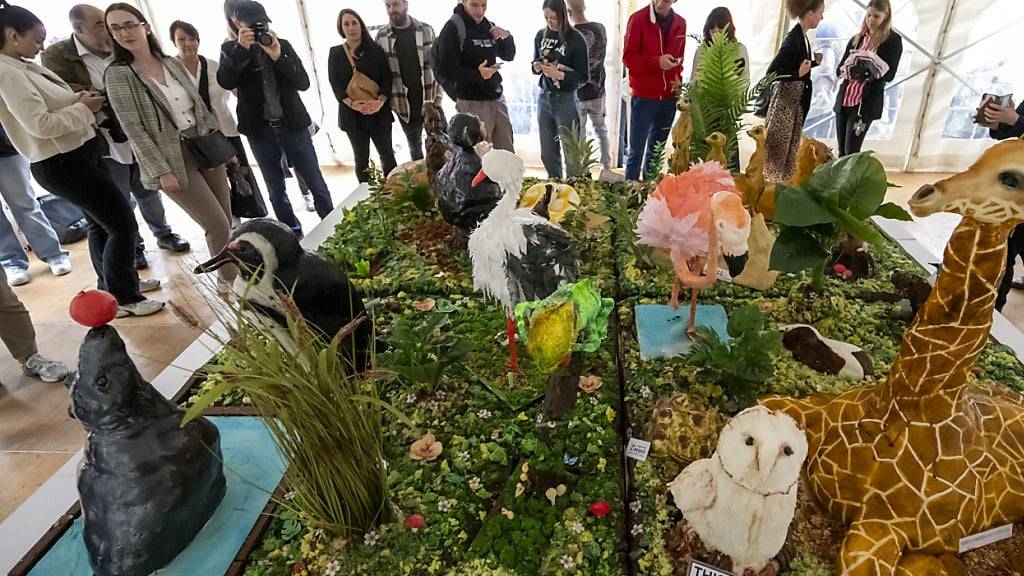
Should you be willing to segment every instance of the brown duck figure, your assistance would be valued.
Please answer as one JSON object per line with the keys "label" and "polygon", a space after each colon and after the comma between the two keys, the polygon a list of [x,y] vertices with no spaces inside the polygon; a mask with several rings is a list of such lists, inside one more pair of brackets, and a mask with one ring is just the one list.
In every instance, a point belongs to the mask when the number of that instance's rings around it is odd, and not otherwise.
{"label": "brown duck figure", "polygon": [[686,172],[690,165],[690,145],[693,133],[692,117],[689,112],[689,104],[681,97],[677,102],[677,107],[679,111],[679,116],[672,130],[673,155],[670,161],[670,173],[677,175]]}
{"label": "brown duck figure", "polygon": [[838,557],[837,573],[849,576],[949,576],[966,573],[957,558],[961,538],[1024,519],[1024,397],[1004,387],[977,383],[971,372],[989,339],[997,291],[1005,268],[1008,235],[1024,218],[1024,140],[1004,141],[988,149],[967,171],[920,189],[908,202],[914,216],[922,217],[943,211],[963,216],[946,247],[941,271],[932,290],[905,335],[887,378],[883,383],[856,388],[840,395],[817,395],[804,398],[772,398],[761,401],[767,408],[788,413],[807,434],[809,447],[806,469],[809,489],[832,514],[849,526]]}
{"label": "brown duck figure", "polygon": [[713,132],[705,140],[709,147],[706,160],[718,162],[724,168],[728,169],[728,162],[726,158],[725,149],[727,138],[722,132]]}

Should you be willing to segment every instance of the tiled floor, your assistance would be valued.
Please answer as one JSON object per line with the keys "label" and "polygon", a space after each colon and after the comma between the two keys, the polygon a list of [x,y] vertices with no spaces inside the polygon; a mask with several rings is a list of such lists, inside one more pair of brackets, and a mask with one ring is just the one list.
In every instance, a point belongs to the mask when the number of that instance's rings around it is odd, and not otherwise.
{"label": "tiled floor", "polygon": [[[24,377],[5,349],[0,349],[0,461],[0,522],[9,515],[82,446],[83,435],[81,426],[67,416],[67,393],[60,385],[42,383]],[[193,251],[185,256],[160,252],[146,230],[151,269],[143,275],[164,278],[166,287],[153,296],[173,303],[179,312],[168,311],[148,318],[114,321],[142,375],[151,380],[202,333],[194,322],[207,323],[211,317],[203,304],[209,296],[201,293],[190,270],[207,255],[200,229],[171,203],[167,202],[168,217],[175,229],[192,243]],[[76,271],[62,278],[53,278],[43,264],[35,262],[31,270],[33,282],[16,290],[31,312],[36,326],[40,348],[43,353],[74,366],[79,344],[86,330],[70,321],[67,315],[67,304],[77,291],[93,286],[94,276],[89,264],[85,241],[69,246]],[[926,248],[939,255],[956,221],[954,217],[939,215],[910,224],[910,230]],[[920,185],[933,182],[942,176],[934,174],[891,174],[890,179],[902,187],[890,192],[890,199],[903,203]],[[350,169],[327,169],[325,173],[337,200],[356,187],[356,181]],[[1007,315],[1019,327],[1024,328],[1024,294],[1014,291],[1006,308]],[[308,231],[318,220],[316,214],[297,210],[297,214]],[[297,190],[291,189],[293,204],[301,206]]]}

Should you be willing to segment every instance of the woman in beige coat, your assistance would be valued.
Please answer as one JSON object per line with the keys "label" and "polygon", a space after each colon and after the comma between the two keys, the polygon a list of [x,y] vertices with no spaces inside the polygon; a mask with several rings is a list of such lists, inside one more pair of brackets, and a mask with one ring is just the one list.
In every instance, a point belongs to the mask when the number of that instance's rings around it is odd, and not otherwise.
{"label": "woman in beige coat", "polygon": [[[180,61],[164,55],[142,13],[132,5],[117,2],[106,9],[106,23],[114,40],[114,63],[106,70],[105,81],[108,96],[139,162],[144,186],[151,189],[159,188],[203,228],[210,255],[219,253],[227,244],[231,227],[230,190],[224,165],[209,170],[202,168],[183,142],[183,138],[206,134],[219,128],[218,118],[207,108]],[[238,272],[233,266],[220,270],[220,284],[224,290]]]}

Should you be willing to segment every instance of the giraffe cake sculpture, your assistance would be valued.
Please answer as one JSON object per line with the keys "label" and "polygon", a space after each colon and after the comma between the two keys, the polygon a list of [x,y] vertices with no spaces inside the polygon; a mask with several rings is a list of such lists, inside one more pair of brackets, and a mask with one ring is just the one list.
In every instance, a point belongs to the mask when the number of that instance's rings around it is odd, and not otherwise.
{"label": "giraffe cake sculpture", "polygon": [[1004,388],[983,386],[968,378],[989,336],[997,289],[1005,267],[1008,234],[1024,217],[1024,140],[1002,142],[990,148],[967,171],[920,189],[910,200],[911,211],[919,217],[945,211],[963,215],[946,248],[941,272],[930,294],[906,333],[885,383],[857,388],[837,396],[815,396],[799,399],[777,397],[763,400],[763,406],[788,413],[807,434],[809,446],[806,468],[809,488],[830,513],[850,526],[840,548],[838,571],[845,575],[949,576],[964,573],[955,555],[961,538],[995,527],[1024,519],[1024,398]]}

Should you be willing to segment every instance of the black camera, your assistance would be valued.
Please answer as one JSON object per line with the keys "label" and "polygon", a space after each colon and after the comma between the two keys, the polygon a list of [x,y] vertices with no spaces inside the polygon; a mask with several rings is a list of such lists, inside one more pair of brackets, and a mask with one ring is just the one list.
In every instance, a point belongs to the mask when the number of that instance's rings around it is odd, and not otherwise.
{"label": "black camera", "polygon": [[269,28],[267,22],[255,22],[250,27],[253,32],[254,32],[256,41],[264,46],[270,46],[273,44],[274,40],[269,32]]}
{"label": "black camera", "polygon": [[[104,116],[103,120],[97,123],[99,127],[107,130],[112,141],[116,143],[124,143],[128,141],[128,137],[124,131],[114,112],[109,100],[106,100],[103,105],[100,111]],[[106,95],[104,91],[103,95]]]}

